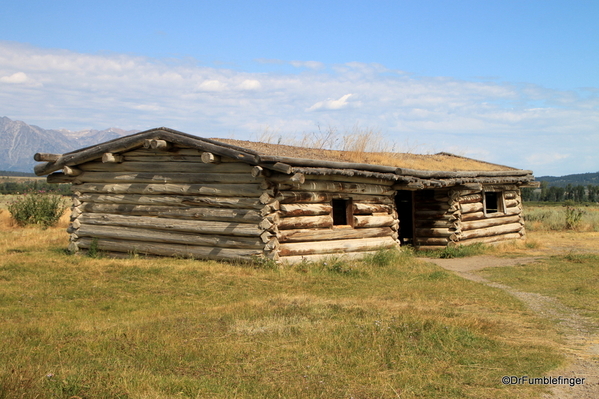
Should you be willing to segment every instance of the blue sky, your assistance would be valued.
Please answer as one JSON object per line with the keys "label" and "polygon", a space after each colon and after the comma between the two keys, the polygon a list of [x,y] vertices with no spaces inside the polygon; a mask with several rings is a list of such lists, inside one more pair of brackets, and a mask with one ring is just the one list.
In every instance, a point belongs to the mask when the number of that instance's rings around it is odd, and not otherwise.
{"label": "blue sky", "polygon": [[73,130],[114,127],[142,130],[163,125],[201,136],[257,139],[266,130],[284,142],[306,133],[331,128],[343,132],[360,128],[377,130],[399,150],[425,153],[446,151],[536,171],[536,175],[599,172],[599,23],[599,1],[571,1],[288,1],[32,1],[5,2],[0,18],[0,115],[48,128]]}

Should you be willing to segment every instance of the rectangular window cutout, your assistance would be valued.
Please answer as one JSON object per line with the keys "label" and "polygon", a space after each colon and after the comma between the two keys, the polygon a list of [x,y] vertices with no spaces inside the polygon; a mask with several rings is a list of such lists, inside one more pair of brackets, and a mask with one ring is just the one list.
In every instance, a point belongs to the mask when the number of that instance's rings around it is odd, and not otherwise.
{"label": "rectangular window cutout", "polygon": [[504,213],[504,209],[503,194],[502,192],[484,192],[484,211],[486,215],[497,213]]}
{"label": "rectangular window cutout", "polygon": [[350,199],[332,199],[332,206],[333,226],[351,226],[353,219],[351,201]]}

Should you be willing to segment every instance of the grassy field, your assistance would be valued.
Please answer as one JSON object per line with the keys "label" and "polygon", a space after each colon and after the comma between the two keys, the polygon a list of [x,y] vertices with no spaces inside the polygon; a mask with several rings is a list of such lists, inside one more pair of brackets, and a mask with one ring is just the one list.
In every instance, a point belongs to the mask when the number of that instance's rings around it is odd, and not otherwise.
{"label": "grassy field", "polygon": [[599,320],[599,270],[599,254],[579,253],[572,252],[564,255],[556,255],[531,264],[515,267],[491,268],[485,270],[484,275],[491,280],[501,282],[522,291],[539,293],[551,297],[559,299],[561,303],[581,311],[582,314]]}
{"label": "grassy field", "polygon": [[[552,324],[533,315],[524,305],[506,292],[464,279],[418,259],[409,251],[382,253],[363,262],[341,262],[337,260],[282,268],[178,259],[147,259],[135,256],[125,260],[67,255],[66,215],[56,228],[16,228],[5,210],[0,212],[0,383],[0,398],[297,398],[537,398],[544,387],[536,385],[504,386],[501,376],[542,376],[562,364],[561,337]],[[592,317],[599,318],[597,255],[581,253],[596,250],[597,231],[554,231],[538,225],[527,242],[485,249],[499,256],[557,255],[526,266],[487,269],[484,276],[525,291],[547,294]]]}
{"label": "grassy field", "polygon": [[47,229],[11,227],[5,211],[0,216],[0,362],[0,397],[80,398],[308,398],[531,398],[540,395],[539,385],[503,386],[500,378],[505,375],[542,375],[564,361],[557,349],[558,336],[547,323],[535,317],[522,304],[505,292],[468,281],[414,258],[409,252],[384,254],[367,262],[351,263],[330,262],[277,269],[183,259],[150,259],[136,258],[117,260],[66,255],[66,219],[60,227]]}

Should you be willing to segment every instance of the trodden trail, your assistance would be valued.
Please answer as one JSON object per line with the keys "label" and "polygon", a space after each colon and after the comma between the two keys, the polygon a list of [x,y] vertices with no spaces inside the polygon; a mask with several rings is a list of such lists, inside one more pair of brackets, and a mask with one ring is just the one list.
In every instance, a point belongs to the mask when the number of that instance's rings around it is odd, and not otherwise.
{"label": "trodden trail", "polygon": [[541,256],[518,258],[503,258],[485,255],[464,258],[444,259],[422,258],[426,261],[434,263],[447,270],[453,271],[464,278],[503,290],[521,300],[535,313],[554,322],[564,338],[563,350],[568,358],[567,364],[560,369],[551,371],[548,375],[572,378],[585,378],[585,383],[573,386],[567,385],[550,385],[551,393],[543,396],[544,399],[599,399],[599,324],[595,321],[581,315],[574,309],[567,307],[554,298],[535,293],[521,291],[506,285],[490,281],[475,272],[490,267],[514,266],[528,263],[542,259]]}

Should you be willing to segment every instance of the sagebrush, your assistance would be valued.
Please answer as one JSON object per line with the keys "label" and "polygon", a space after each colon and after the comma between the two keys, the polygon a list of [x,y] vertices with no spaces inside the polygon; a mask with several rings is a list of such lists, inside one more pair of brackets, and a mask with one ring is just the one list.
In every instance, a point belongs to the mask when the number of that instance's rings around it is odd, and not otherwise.
{"label": "sagebrush", "polygon": [[55,226],[67,208],[66,202],[62,196],[53,194],[41,193],[27,193],[18,197],[7,206],[9,213],[16,224],[20,226],[33,225],[38,225],[44,227]]}

